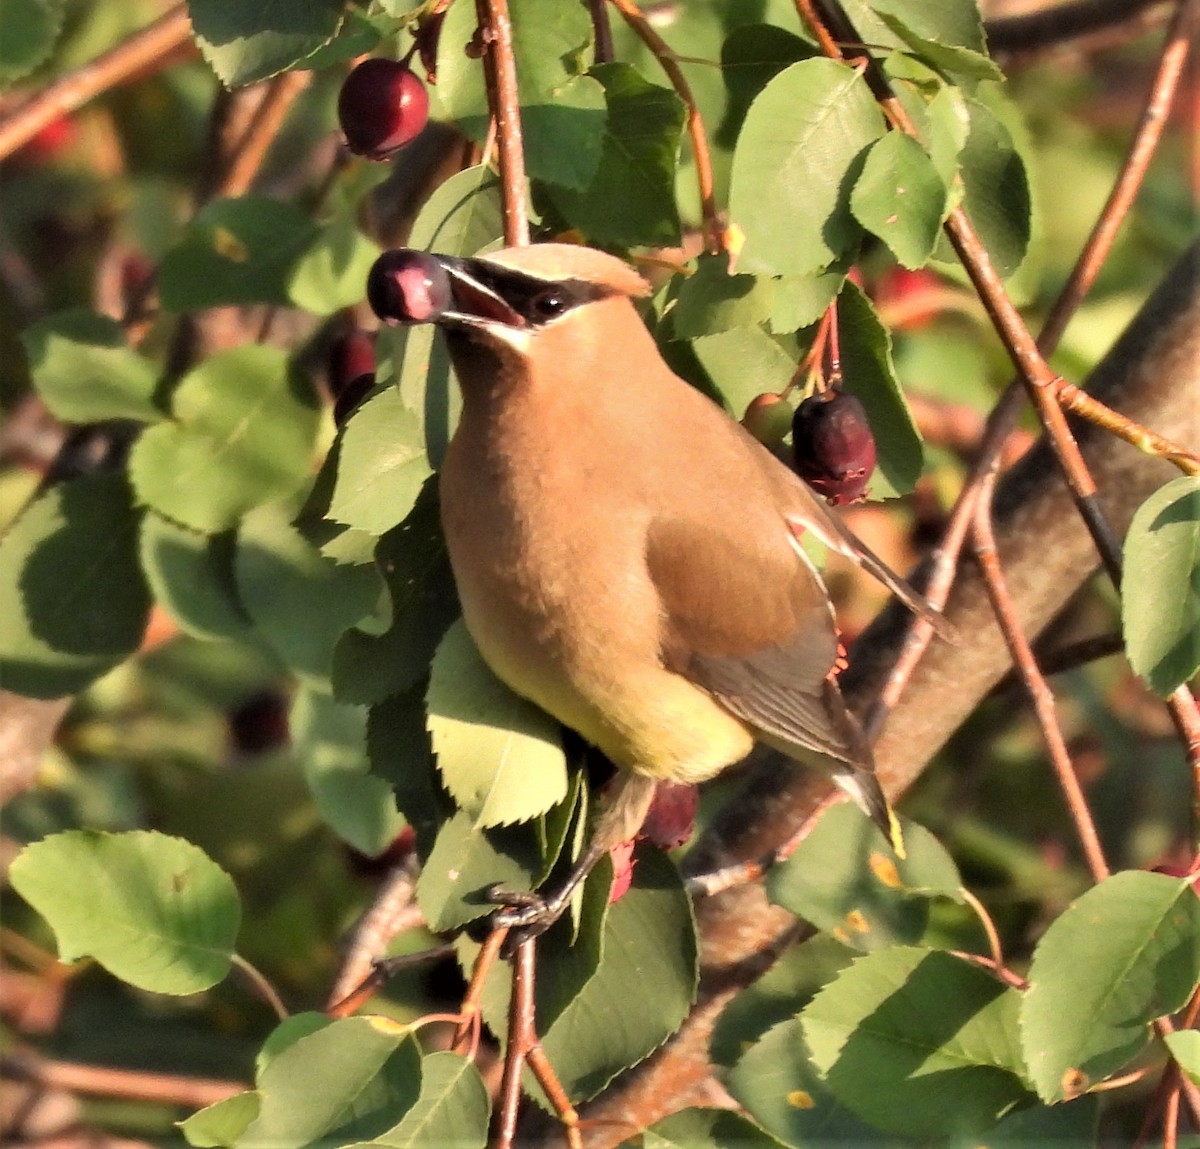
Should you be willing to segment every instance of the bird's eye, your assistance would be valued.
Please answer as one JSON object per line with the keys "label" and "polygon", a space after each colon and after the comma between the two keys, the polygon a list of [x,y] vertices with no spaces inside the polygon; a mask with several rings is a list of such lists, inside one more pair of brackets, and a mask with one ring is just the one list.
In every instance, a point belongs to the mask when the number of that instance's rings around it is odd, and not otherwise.
{"label": "bird's eye", "polygon": [[535,298],[532,302],[532,309],[536,317],[543,319],[550,319],[562,314],[568,307],[566,298],[558,290],[547,290]]}

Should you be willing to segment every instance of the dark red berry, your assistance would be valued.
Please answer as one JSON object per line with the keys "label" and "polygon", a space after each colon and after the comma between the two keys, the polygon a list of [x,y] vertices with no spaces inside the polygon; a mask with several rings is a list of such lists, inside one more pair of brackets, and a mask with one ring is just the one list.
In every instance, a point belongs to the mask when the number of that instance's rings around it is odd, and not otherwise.
{"label": "dark red berry", "polygon": [[659,782],[651,806],[641,829],[641,836],[657,847],[664,849],[673,849],[686,843],[693,834],[699,798],[697,785]]}
{"label": "dark red berry", "polygon": [[343,84],[338,97],[338,117],[350,151],[367,158],[381,160],[416,137],[424,127],[428,118],[428,94],[420,78],[403,63],[381,58],[371,58],[362,62],[350,72]]}
{"label": "dark red berry", "polygon": [[428,253],[409,249],[394,249],[383,253],[372,266],[367,278],[367,295],[369,304],[381,320],[390,323],[416,323],[436,321],[451,303],[450,279],[443,265]]}
{"label": "dark red berry", "polygon": [[876,445],[864,408],[856,397],[834,389],[807,398],[797,409],[793,421],[793,458],[796,472],[834,505],[851,503],[863,497],[877,461]]}
{"label": "dark red berry", "polygon": [[336,395],[333,412],[333,418],[337,427],[341,428],[376,384],[376,377],[373,372],[359,375],[347,383]]}
{"label": "dark red berry", "polygon": [[375,384],[375,358],[373,337],[361,330],[355,329],[333,341],[329,351],[328,368],[328,385],[335,402],[333,414],[336,426],[341,427]]}

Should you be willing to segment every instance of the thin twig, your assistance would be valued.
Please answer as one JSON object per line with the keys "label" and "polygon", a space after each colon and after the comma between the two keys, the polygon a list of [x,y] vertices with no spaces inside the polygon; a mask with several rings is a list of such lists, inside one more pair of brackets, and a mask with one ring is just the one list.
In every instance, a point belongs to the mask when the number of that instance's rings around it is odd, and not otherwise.
{"label": "thin twig", "polygon": [[725,249],[725,233],[716,207],[712,163],[706,130],[697,102],[672,50],[653,28],[633,0],[611,0],[629,26],[653,54],[668,77],[687,110],[687,126],[691,141],[696,169],[706,249],[716,254]]}
{"label": "thin twig", "polygon": [[[453,943],[441,943],[416,952],[376,960],[362,980],[341,998],[331,999],[324,1012],[328,1017],[339,1019],[351,1016],[377,993],[391,978],[404,969],[439,960],[454,955]],[[446,1015],[458,1022],[461,1015]],[[430,1019],[422,1018],[422,1023]]]}
{"label": "thin twig", "polygon": [[588,0],[588,8],[593,23],[594,45],[594,61],[598,64],[614,61],[615,53],[607,4],[607,0]]}
{"label": "thin twig", "polygon": [[180,2],[153,23],[94,60],[75,70],[39,92],[0,120],[0,159],[4,159],[55,120],[76,110],[100,94],[140,73],[160,69],[172,63],[174,51],[187,43],[192,32],[186,6]]}
{"label": "thin twig", "polygon": [[980,899],[964,886],[960,886],[959,895],[974,912],[984,931],[992,959],[997,969],[1004,969],[1006,965],[1000,938],[994,922]]}
{"label": "thin twig", "polygon": [[495,1149],[512,1149],[515,1137],[521,1091],[521,1076],[528,1051],[536,1043],[534,1004],[535,941],[531,939],[522,942],[517,948],[513,958],[513,977],[507,1036],[507,1045],[499,1094],[497,1101],[495,1129]]}
{"label": "thin twig", "polygon": [[993,611],[1015,665],[1031,697],[1036,715],[1049,751],[1050,757],[1094,880],[1098,882],[1109,876],[1110,870],[1101,847],[1093,818],[1071,761],[1066,742],[1056,716],[1053,695],[1039,669],[1017,618],[1000,565],[991,522],[991,502],[995,479],[994,470],[983,480],[972,524],[973,544]]}
{"label": "thin twig", "polygon": [[254,112],[247,130],[239,141],[214,191],[214,197],[237,197],[248,192],[264,161],[269,148],[274,141],[285,117],[295,101],[308,85],[313,74],[308,71],[297,70],[284,73],[272,79]]}
{"label": "thin twig", "polygon": [[512,41],[512,30],[507,0],[475,0],[484,49],[483,58],[490,110],[497,126],[498,154],[504,217],[505,241],[508,246],[523,246],[529,244],[529,227],[526,208],[526,179],[516,69]]}

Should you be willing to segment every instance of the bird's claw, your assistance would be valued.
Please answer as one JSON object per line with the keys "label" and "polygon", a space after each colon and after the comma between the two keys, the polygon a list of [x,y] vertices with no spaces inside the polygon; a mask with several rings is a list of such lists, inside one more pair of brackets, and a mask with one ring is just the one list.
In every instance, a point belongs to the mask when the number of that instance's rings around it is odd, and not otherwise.
{"label": "bird's claw", "polygon": [[502,947],[501,953],[503,957],[510,957],[520,945],[537,937],[550,928],[562,914],[565,906],[534,892],[511,890],[497,885],[488,889],[485,895],[488,901],[493,902],[501,907],[492,914],[490,920],[493,929],[509,929],[509,934]]}

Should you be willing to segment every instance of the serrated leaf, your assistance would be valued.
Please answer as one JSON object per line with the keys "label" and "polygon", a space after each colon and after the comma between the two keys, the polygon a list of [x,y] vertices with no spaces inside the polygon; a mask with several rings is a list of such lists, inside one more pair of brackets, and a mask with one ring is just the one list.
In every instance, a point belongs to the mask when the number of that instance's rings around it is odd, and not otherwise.
{"label": "serrated leaf", "polygon": [[295,1149],[325,1140],[331,1144],[370,1139],[387,1128],[417,1100],[421,1077],[421,1055],[415,1042],[405,1037],[409,1029],[385,1018],[361,1016],[335,1021],[290,1043],[271,1058],[258,1075],[257,1090],[261,1100],[260,1113],[237,1142],[239,1149]]}
{"label": "serrated leaf", "polygon": [[417,883],[417,899],[432,932],[441,933],[458,928],[494,910],[496,905],[484,899],[483,894],[493,884],[517,890],[533,890],[546,868],[537,827],[528,823],[483,829],[476,826],[473,819],[461,810],[442,826]]}
{"label": "serrated leaf", "polygon": [[179,1128],[188,1144],[200,1149],[226,1149],[232,1147],[259,1113],[260,1099],[256,1091],[250,1090],[232,1096],[204,1107],[179,1123]]}
{"label": "serrated leaf", "polygon": [[447,815],[448,802],[444,797],[437,778],[425,724],[424,683],[420,682],[408,691],[383,700],[371,707],[367,721],[367,749],[373,775],[386,780],[393,788],[396,804],[416,834],[419,853],[423,858],[431,852],[442,819]]}
{"label": "serrated leaf", "polygon": [[[903,16],[884,10],[885,5],[879,5],[877,9],[881,18],[919,59],[948,77],[961,81],[1002,80],[1004,75],[994,62],[984,53],[977,19],[970,39],[975,48],[952,42],[953,28],[939,26],[924,34],[915,30]],[[973,4],[958,6],[962,8],[974,8]]]}
{"label": "serrated leaf", "polygon": [[1193,1029],[1186,1029],[1164,1035],[1164,1041],[1172,1057],[1193,1085],[1200,1085],[1200,1032]]}
{"label": "serrated leaf", "polygon": [[202,54],[226,87],[238,87],[268,78],[299,62],[333,38],[342,23],[344,7],[340,0],[294,0],[286,5],[256,6],[221,0],[187,0],[193,32]]}
{"label": "serrated leaf", "polygon": [[12,864],[9,877],[15,890],[48,920],[55,933],[61,961],[72,962],[88,955],[117,977],[143,989],[170,994],[191,994],[212,986],[228,974],[240,918],[238,894],[230,877],[198,848],[181,839],[144,831],[115,834],[78,830],[54,835],[27,847]]}
{"label": "serrated leaf", "polygon": [[249,622],[237,599],[232,566],[234,543],[231,535],[206,535],[178,525],[152,511],[143,517],[139,551],[142,568],[155,599],[185,633],[202,639],[245,638],[249,632]]}
{"label": "serrated leaf", "polygon": [[982,54],[985,50],[984,29],[976,0],[939,0],[935,5],[923,0],[844,0],[844,8],[865,43],[903,48],[906,42],[888,23],[889,16],[904,23],[911,33],[947,45],[957,45]]}
{"label": "serrated leaf", "polygon": [[398,389],[387,388],[367,401],[355,412],[344,429],[329,517],[345,525],[380,535],[404,519],[412,509],[422,488],[433,472],[425,447],[422,422],[405,404]]}
{"label": "serrated leaf", "polygon": [[699,257],[695,272],[684,280],[679,290],[673,313],[674,335],[680,339],[691,339],[741,327],[751,327],[765,322],[772,313],[776,282],[773,278],[729,274],[727,253],[716,256],[705,254]]}
{"label": "serrated leaf", "polygon": [[7,690],[36,697],[57,697],[76,693],[133,653],[143,638],[151,600],[138,563],[137,538],[141,515],[133,506],[128,483],[123,475],[106,474],[82,477],[52,488],[35,498],[0,539],[0,682]]}
{"label": "serrated leaf", "polygon": [[767,888],[769,898],[856,949],[872,950],[899,943],[914,943],[922,939],[928,920],[930,898],[939,896],[958,899],[961,881],[952,859],[930,833],[917,824],[902,821],[908,855],[902,861],[883,848],[882,840],[868,819],[852,805],[843,802],[828,809],[791,857],[768,873]]}
{"label": "serrated leaf", "polygon": [[1122,580],[1122,618],[1125,644],[1132,668],[1161,696],[1166,697],[1200,670],[1200,476],[1184,476],[1165,484],[1142,504],[1131,522],[1124,546],[1124,574]]}
{"label": "serrated leaf", "polygon": [[448,628],[434,656],[426,699],[431,740],[443,782],[456,801],[478,828],[506,825],[535,818],[566,798],[567,772],[559,723],[531,702],[517,695],[486,666],[462,621]]}
{"label": "serrated leaf", "polygon": [[856,1114],[882,1130],[909,1137],[930,1137],[985,1128],[1030,1097],[1023,1083],[1017,1032],[1018,994],[981,969],[945,952],[895,946],[861,957],[824,989],[801,1014],[804,1035],[814,1064],[835,1096]]}
{"label": "serrated leaf", "polygon": [[801,277],[791,276],[776,279],[773,303],[768,325],[771,332],[777,335],[788,334],[817,323],[838,294],[845,280],[846,268],[835,265],[830,271]]}
{"label": "serrated leaf", "polygon": [[681,1111],[656,1123],[637,1137],[624,1144],[639,1149],[724,1149],[734,1145],[739,1149],[772,1149],[781,1143],[738,1113],[722,1109],[703,1109],[693,1108]]}
{"label": "serrated leaf", "polygon": [[757,328],[743,327],[695,339],[690,346],[728,410],[739,419],[753,398],[762,392],[777,392],[786,386],[796,371],[796,364],[769,335]]}
{"label": "serrated leaf", "polygon": [[248,195],[236,198],[215,200],[203,207],[189,223],[181,240],[163,256],[159,266],[158,287],[163,308],[174,311],[187,311],[216,306],[255,303],[288,304],[292,270],[321,233],[317,223],[293,204],[260,196]]}
{"label": "serrated leaf", "polygon": [[869,1126],[837,1100],[816,1072],[809,1059],[800,1018],[790,1018],[772,1028],[747,1050],[728,1074],[726,1085],[733,1097],[766,1129],[791,1146],[822,1145],[874,1146],[892,1141]]}
{"label": "serrated leaf", "polygon": [[929,258],[940,233],[940,226],[948,208],[948,190],[929,156],[915,140],[901,132],[892,131],[871,145],[851,195],[851,209],[858,222],[884,242],[904,267],[921,268]]}
{"label": "serrated leaf", "polygon": [[[601,142],[606,118],[604,90],[596,80],[580,74],[591,56],[592,24],[583,5],[547,5],[541,0],[511,0],[510,13],[526,170],[534,178],[573,188],[585,188],[595,174],[601,155]],[[468,5],[448,10],[439,38],[436,95],[444,111],[469,136],[482,143],[488,131],[489,112],[482,67],[462,49],[476,33],[477,18]]]}
{"label": "serrated leaf", "polygon": [[1026,1060],[1040,1097],[1049,1104],[1080,1094],[1128,1064],[1149,1042],[1151,1021],[1182,1008],[1200,981],[1200,903],[1189,881],[1147,872],[1128,871],[1113,875],[1078,898],[1052,923],[1034,950],[1021,1012],[1021,1037]]}
{"label": "serrated leaf", "polygon": [[491,168],[480,165],[458,172],[440,185],[424,204],[413,225],[410,240],[411,247],[457,256],[473,256],[500,238],[503,233],[503,213],[498,178]]}
{"label": "serrated leaf", "polygon": [[1012,276],[1024,258],[1029,244],[1031,224],[1031,196],[1025,165],[1008,130],[988,107],[976,100],[969,99],[970,131],[959,158],[964,189],[964,209],[978,233],[998,273],[1004,277]]}
{"label": "serrated leaf", "polygon": [[165,416],[153,400],[159,375],[156,366],[128,346],[123,328],[113,320],[85,309],[74,309],[53,315],[29,328],[20,336],[29,356],[32,379],[42,399],[53,414],[66,422],[85,423],[117,418],[157,422]]}
{"label": "serrated leaf", "polygon": [[130,456],[130,476],[140,500],[172,520],[204,532],[222,531],[252,509],[292,493],[309,477],[319,415],[314,386],[277,348],[250,344],[213,355],[189,372],[176,388],[173,399],[174,421],[148,428],[135,443]]}
{"label": "serrated leaf", "polygon": [[342,308],[350,307],[364,297],[367,274],[381,251],[379,246],[360,232],[353,212],[347,211],[337,215],[322,228],[309,248],[291,268],[287,290],[292,303],[314,314],[324,316]]}
{"label": "serrated leaf", "polygon": [[289,719],[292,744],[317,807],[329,826],[357,851],[371,858],[384,852],[404,826],[388,781],[370,774],[366,743],[367,715],[365,708],[344,705],[311,689],[301,689],[292,702]]}
{"label": "serrated leaf", "polygon": [[488,1139],[488,1123],[491,1106],[488,1091],[475,1065],[463,1056],[449,1052],[435,1052],[424,1057],[421,1063],[421,1088],[419,1097],[402,1121],[369,1143],[394,1149],[484,1149]]}
{"label": "serrated leaf", "polygon": [[607,911],[602,958],[593,976],[542,1036],[542,1045],[568,1095],[578,1101],[600,1092],[618,1073],[642,1060],[663,1043],[686,1018],[695,996],[699,954],[690,902],[673,865],[660,851],[639,851],[631,889]]}
{"label": "serrated leaf", "polygon": [[594,243],[607,245],[670,244],[679,242],[680,224],[675,198],[675,174],[685,116],[685,107],[673,91],[647,82],[634,68],[621,62],[594,66],[591,73],[604,87],[608,108],[601,158],[593,180],[583,190],[557,185],[545,188],[547,196],[566,220]]}
{"label": "serrated leaf", "polygon": [[0,68],[0,87],[31,72],[50,55],[62,27],[64,6],[64,0],[0,0]]}
{"label": "serrated leaf", "polygon": [[1044,1106],[1035,1104],[1012,1112],[986,1132],[952,1139],[944,1143],[947,1149],[1090,1149],[1100,1143],[1097,1135],[1099,1106],[1095,1097],[1079,1098],[1070,1105]]}
{"label": "serrated leaf", "polygon": [[275,503],[252,511],[243,520],[238,532],[233,566],[239,600],[256,631],[302,682],[328,690],[334,649],[343,632],[366,616],[376,603],[383,587],[373,567],[339,565],[323,555],[292,526],[285,508]]}
{"label": "serrated leaf", "polygon": [[839,336],[844,389],[858,398],[865,408],[876,442],[878,458],[878,469],[868,489],[874,500],[912,491],[923,468],[923,448],[913,417],[900,387],[891,353],[891,337],[876,315],[870,302],[854,284],[847,281],[838,300]]}
{"label": "serrated leaf", "polygon": [[383,631],[352,628],[343,634],[334,648],[332,682],[335,696],[341,701],[371,704],[409,689],[426,677],[432,657],[446,629],[460,614],[456,589],[439,522],[436,478],[428,480],[408,517],[381,537],[375,549],[376,568],[382,572],[390,599],[391,621]]}
{"label": "serrated leaf", "polygon": [[818,55],[816,47],[794,33],[772,24],[748,24],[733,29],[721,44],[721,75],[728,91],[728,99],[723,120],[714,135],[715,140],[725,147],[733,147],[752,102],[769,81],[791,64]]}
{"label": "serrated leaf", "polygon": [[850,67],[825,59],[809,59],[792,65],[771,80],[753,103],[747,115],[734,153],[730,197],[730,216],[747,237],[736,269],[755,274],[806,275],[826,266],[855,247],[861,234],[849,208],[850,180],[865,149],[883,133],[883,117],[863,78]]}

